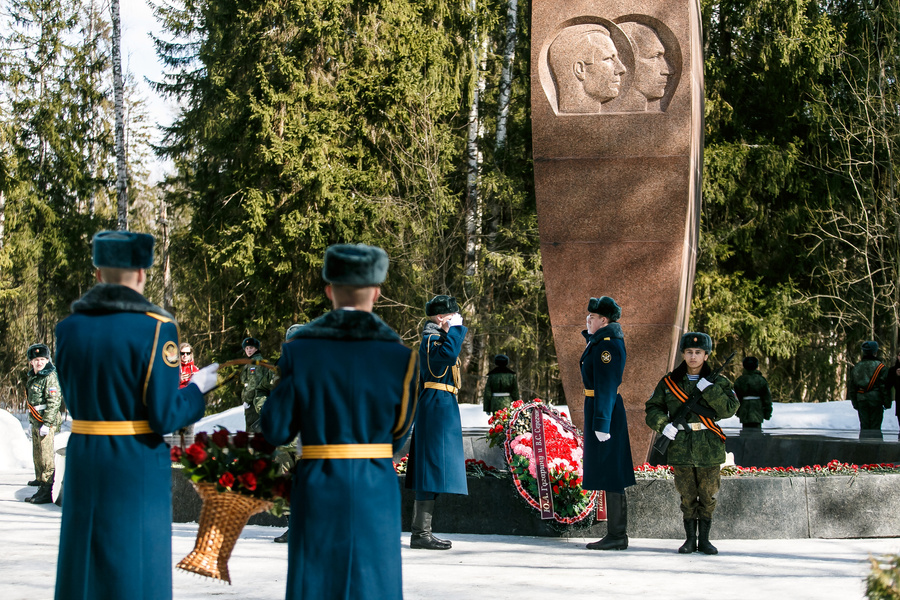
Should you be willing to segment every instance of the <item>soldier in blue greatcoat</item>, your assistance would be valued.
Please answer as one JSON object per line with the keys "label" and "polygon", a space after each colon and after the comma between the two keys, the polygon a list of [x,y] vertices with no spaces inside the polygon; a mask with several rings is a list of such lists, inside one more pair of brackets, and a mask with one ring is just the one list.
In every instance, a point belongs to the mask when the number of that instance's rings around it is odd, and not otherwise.
{"label": "soldier in blue greatcoat", "polygon": [[467,330],[463,325],[456,298],[439,294],[426,304],[426,316],[430,317],[423,330],[419,350],[421,381],[419,407],[410,446],[406,477],[406,487],[416,491],[411,526],[410,548],[444,550],[451,548],[451,542],[434,537],[432,531],[432,521],[437,494],[444,493],[467,495],[467,487],[461,421],[457,399],[460,384],[459,355]]}
{"label": "soldier in blue greatcoat", "polygon": [[383,249],[362,245],[336,245],[326,251],[323,268],[327,294],[335,309],[296,330],[284,344],[278,364],[280,377],[261,411],[262,434],[273,444],[286,445],[300,433],[299,461],[293,478],[288,546],[287,600],[394,600],[402,598],[400,531],[400,492],[391,456],[406,440],[415,414],[417,394],[417,354],[402,344],[400,336],[372,312],[387,272],[388,258]]}
{"label": "soldier in blue greatcoat", "polygon": [[142,296],[147,270],[152,264],[154,239],[151,235],[120,231],[104,231],[93,236],[93,257],[98,283],[72,305],[72,314],[56,326],[59,377],[73,421],[67,451],[55,598],[59,600],[167,600],[172,598],[172,561],[171,534],[172,511],[170,450],[162,435],[199,420],[204,414],[203,392],[215,385],[215,363],[193,375],[190,385],[179,391],[180,374],[177,325],[171,315]]}
{"label": "soldier in blue greatcoat", "polygon": [[580,362],[585,398],[585,427],[582,489],[606,491],[608,534],[598,541],[587,544],[587,549],[602,550],[623,550],[628,548],[627,525],[627,507],[625,488],[635,484],[629,434],[624,403],[618,392],[626,362],[626,353],[622,329],[618,321],[621,315],[621,309],[613,298],[604,296],[600,298],[590,298],[588,303],[587,328],[582,334],[587,343]]}

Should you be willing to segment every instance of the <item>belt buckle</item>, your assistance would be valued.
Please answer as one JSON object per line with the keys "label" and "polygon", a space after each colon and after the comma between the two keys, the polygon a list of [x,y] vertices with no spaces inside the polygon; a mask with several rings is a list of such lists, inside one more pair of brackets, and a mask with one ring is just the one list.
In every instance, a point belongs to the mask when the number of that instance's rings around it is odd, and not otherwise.
{"label": "belt buckle", "polygon": [[696,422],[698,423],[689,423],[690,429],[693,431],[700,431],[703,427],[702,423]]}

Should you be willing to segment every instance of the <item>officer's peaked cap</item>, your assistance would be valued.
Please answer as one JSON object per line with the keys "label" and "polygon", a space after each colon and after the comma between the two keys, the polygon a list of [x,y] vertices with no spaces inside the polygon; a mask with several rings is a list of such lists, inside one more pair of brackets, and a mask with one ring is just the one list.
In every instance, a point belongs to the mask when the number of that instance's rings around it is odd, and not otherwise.
{"label": "officer's peaked cap", "polygon": [[621,315],[621,308],[612,298],[604,296],[600,298],[590,298],[588,305],[588,312],[598,314],[607,318],[612,322],[617,322]]}
{"label": "officer's peaked cap", "polygon": [[503,354],[499,354],[494,357],[494,361],[495,365],[500,366],[507,366],[509,362],[509,357]]}
{"label": "officer's peaked cap", "polygon": [[328,247],[325,253],[322,272],[323,279],[330,284],[359,287],[379,285],[385,280],[390,262],[387,253],[379,247],[362,244],[339,244]]}
{"label": "officer's peaked cap", "polygon": [[93,247],[92,256],[94,267],[116,268],[133,270],[150,268],[154,261],[154,237],[149,234],[126,231],[100,231],[94,235],[92,243]]}
{"label": "officer's peaked cap", "polygon": [[433,299],[426,303],[426,316],[431,316],[456,313],[460,311],[456,298],[452,296],[444,295],[436,295]]}
{"label": "officer's peaked cap", "polygon": [[759,363],[757,357],[749,356],[743,359],[743,367],[748,370],[757,370]]}
{"label": "officer's peaked cap", "polygon": [[870,356],[876,356],[879,348],[877,341],[866,341],[862,343],[862,351],[863,355]]}
{"label": "officer's peaked cap", "polygon": [[698,348],[704,351],[708,354],[712,352],[712,341],[709,335],[701,332],[688,332],[683,335],[680,342],[680,351],[683,352],[687,349],[692,348]]}
{"label": "officer's peaked cap", "polygon": [[30,346],[27,351],[27,357],[29,361],[35,358],[45,358],[50,359],[50,352],[49,347],[41,343],[37,343]]}
{"label": "officer's peaked cap", "polygon": [[261,344],[259,340],[255,338],[251,337],[246,337],[242,342],[241,347],[243,349],[249,346],[254,347],[261,350]]}

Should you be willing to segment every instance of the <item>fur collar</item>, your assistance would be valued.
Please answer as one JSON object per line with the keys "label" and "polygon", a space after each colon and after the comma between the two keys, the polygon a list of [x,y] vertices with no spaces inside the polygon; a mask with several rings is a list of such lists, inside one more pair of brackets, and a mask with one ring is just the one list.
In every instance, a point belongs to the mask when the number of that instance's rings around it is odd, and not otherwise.
{"label": "fur collar", "polygon": [[583,330],[582,334],[588,342],[596,343],[607,337],[624,340],[624,335],[621,326],[618,322],[613,322],[598,330],[593,334],[588,334],[587,330]]}
{"label": "fur collar", "polygon": [[497,366],[489,372],[488,375],[506,373],[511,374],[515,374],[515,372],[507,366]]}
{"label": "fur collar", "polygon": [[302,326],[287,341],[300,338],[313,339],[327,339],[361,341],[366,340],[401,342],[400,336],[375,314],[359,310],[355,311],[336,309]]}
{"label": "fur collar", "polygon": [[[671,377],[676,383],[682,381],[687,375],[687,363],[683,360],[671,373]],[[706,377],[711,374],[712,370],[707,360],[703,365],[699,374],[701,378]]]}
{"label": "fur collar", "polygon": [[154,313],[174,320],[173,316],[161,308],[151,303],[142,295],[136,291],[123,285],[102,283],[98,283],[79,299],[72,303],[71,307],[72,313],[98,313],[121,312]]}
{"label": "fur collar", "polygon": [[446,337],[446,332],[442,328],[432,321],[428,321],[425,325],[423,329],[422,335],[423,337],[431,335],[438,335],[442,337]]}
{"label": "fur collar", "polygon": [[28,369],[27,373],[29,378],[34,377],[45,377],[56,371],[56,369],[52,362],[48,362],[46,366],[43,369],[36,373],[32,369]]}

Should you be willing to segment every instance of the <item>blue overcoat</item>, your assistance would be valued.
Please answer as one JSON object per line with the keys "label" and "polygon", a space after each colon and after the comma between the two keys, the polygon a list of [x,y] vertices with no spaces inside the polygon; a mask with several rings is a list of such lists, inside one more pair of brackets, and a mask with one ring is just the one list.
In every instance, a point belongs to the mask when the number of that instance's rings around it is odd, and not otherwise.
{"label": "blue overcoat", "polygon": [[464,326],[449,327],[449,332],[445,332],[433,322],[428,322],[424,328],[419,349],[419,361],[421,379],[419,405],[409,451],[406,478],[406,487],[418,491],[467,495],[467,486],[460,414],[456,395],[447,391],[428,388],[424,385],[428,382],[459,387],[458,358],[467,330]]}
{"label": "blue overcoat", "polygon": [[271,443],[284,446],[300,434],[302,453],[293,478],[288,553],[287,600],[393,600],[402,598],[400,494],[397,475],[391,458],[310,458],[314,446],[377,444],[389,444],[395,452],[407,438],[416,409],[417,357],[384,322],[372,313],[337,309],[299,328],[283,346],[279,364],[280,378],[261,411],[262,432]]}
{"label": "blue overcoat", "polygon": [[70,414],[77,421],[148,421],[151,433],[126,435],[104,435],[72,433],[67,446],[62,515],[55,600],[97,600],[101,599],[164,600],[172,599],[172,526],[171,467],[169,447],[161,436],[198,420],[204,413],[203,396],[195,384],[178,390],[180,378],[177,325],[170,315],[127,287],[111,284],[98,284],[72,305],[73,314],[57,325],[57,369]]}
{"label": "blue overcoat", "polygon": [[[590,335],[586,331],[582,332],[588,343],[581,357],[581,370],[584,388],[595,392],[593,397],[585,397],[585,418],[583,472],[583,489],[602,490],[619,493],[635,482],[626,414],[622,397],[618,393],[618,388],[621,383],[626,361],[626,353],[623,334],[620,324],[614,322]],[[612,436],[607,442],[599,442],[594,431],[608,433]]]}

